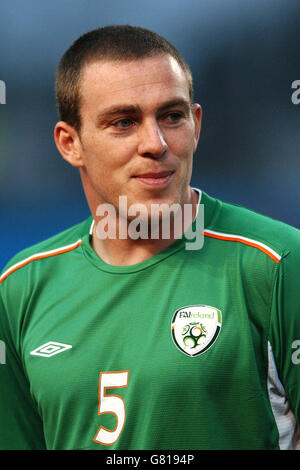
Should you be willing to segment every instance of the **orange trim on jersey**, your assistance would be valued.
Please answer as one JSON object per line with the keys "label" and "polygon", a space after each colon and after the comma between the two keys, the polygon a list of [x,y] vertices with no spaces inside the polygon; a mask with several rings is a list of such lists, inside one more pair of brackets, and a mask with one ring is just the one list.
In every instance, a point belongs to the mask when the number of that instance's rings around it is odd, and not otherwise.
{"label": "orange trim on jersey", "polygon": [[16,264],[11,267],[5,272],[3,274],[0,278],[0,283],[4,281],[9,275],[33,261],[42,259],[57,255],[71,251],[76,248],[82,244],[82,240],[78,240],[76,243],[63,247],[53,250],[36,254],[31,256],[20,262]]}
{"label": "orange trim on jersey", "polygon": [[279,263],[281,259],[280,255],[270,248],[269,248],[264,244],[255,240],[249,239],[245,237],[240,236],[231,234],[227,234],[215,232],[208,230],[204,230],[203,234],[209,237],[229,241],[233,241],[242,243],[256,248],[268,255],[271,259],[277,263]]}

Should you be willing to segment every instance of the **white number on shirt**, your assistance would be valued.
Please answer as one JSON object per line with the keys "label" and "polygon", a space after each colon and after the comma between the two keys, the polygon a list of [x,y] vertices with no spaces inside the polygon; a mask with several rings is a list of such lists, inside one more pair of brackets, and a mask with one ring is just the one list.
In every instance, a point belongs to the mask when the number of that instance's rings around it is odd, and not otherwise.
{"label": "white number on shirt", "polygon": [[123,388],[128,386],[129,370],[123,371],[101,372],[99,382],[99,400],[98,415],[109,413],[115,414],[117,422],[115,430],[107,430],[102,424],[93,440],[98,443],[105,445],[111,445],[116,442],[122,432],[126,416],[126,410],[123,398],[117,395],[106,395],[106,389]]}

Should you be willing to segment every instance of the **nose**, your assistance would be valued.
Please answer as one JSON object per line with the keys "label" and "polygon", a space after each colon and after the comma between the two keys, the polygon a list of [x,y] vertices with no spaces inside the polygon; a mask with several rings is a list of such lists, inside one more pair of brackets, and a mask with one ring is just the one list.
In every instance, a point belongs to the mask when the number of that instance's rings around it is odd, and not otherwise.
{"label": "nose", "polygon": [[140,125],[139,132],[138,154],[144,157],[156,158],[160,158],[166,152],[167,146],[164,136],[156,120],[151,120],[144,122]]}

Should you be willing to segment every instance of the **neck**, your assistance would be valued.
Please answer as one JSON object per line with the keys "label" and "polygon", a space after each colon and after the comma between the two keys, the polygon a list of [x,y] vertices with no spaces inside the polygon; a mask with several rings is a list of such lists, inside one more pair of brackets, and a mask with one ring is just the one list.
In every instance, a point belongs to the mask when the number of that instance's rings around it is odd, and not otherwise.
{"label": "neck", "polygon": [[[190,214],[187,218],[184,210],[180,211],[166,223],[161,218],[157,224],[153,224],[153,219],[138,224],[134,221],[130,221],[117,217],[110,226],[109,223],[109,218],[94,217],[95,222],[93,227],[91,244],[94,250],[101,259],[108,264],[118,266],[124,266],[136,264],[146,260],[166,249],[169,246],[185,232],[196,217],[198,201],[199,197],[197,191],[191,190]],[[104,231],[102,230],[104,226],[107,234],[107,227],[114,227],[106,239],[103,235]],[[135,239],[138,233],[140,233],[140,238]],[[140,229],[143,224],[143,230]],[[164,230],[167,230],[167,236]]]}

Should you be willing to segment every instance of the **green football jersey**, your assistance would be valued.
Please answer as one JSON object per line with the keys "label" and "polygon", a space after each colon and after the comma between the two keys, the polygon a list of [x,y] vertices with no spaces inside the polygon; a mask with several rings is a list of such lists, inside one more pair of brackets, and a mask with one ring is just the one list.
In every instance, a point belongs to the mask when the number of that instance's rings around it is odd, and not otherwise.
{"label": "green football jersey", "polygon": [[185,235],[160,253],[138,264],[127,266],[110,266],[97,256],[90,243],[92,218],[18,254],[4,269],[0,280],[0,449],[89,449],[102,450],[185,449],[296,449],[300,418],[300,231],[239,206],[222,202],[200,192],[205,215],[203,248],[196,250],[187,250]]}

